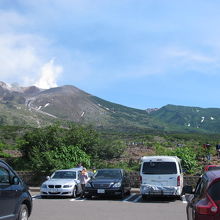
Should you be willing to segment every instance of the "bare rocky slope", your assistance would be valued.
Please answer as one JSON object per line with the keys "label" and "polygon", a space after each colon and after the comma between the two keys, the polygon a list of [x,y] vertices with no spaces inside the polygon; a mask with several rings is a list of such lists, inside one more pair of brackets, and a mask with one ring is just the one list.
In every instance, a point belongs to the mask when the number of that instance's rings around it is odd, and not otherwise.
{"label": "bare rocky slope", "polygon": [[[0,81],[0,125],[12,125],[42,127],[58,121],[62,122],[67,121],[83,124],[88,124],[103,130],[110,131],[139,133],[154,132],[181,132],[188,133],[192,132],[201,133],[216,133],[220,132],[220,109],[216,108],[205,108],[181,106],[169,105],[163,107],[159,109],[151,109],[143,110],[131,108],[118,104],[107,101],[87,93],[71,85],[63,86],[44,90],[34,86],[26,87],[20,87],[17,85],[10,85]],[[143,100],[147,105],[147,101]]]}

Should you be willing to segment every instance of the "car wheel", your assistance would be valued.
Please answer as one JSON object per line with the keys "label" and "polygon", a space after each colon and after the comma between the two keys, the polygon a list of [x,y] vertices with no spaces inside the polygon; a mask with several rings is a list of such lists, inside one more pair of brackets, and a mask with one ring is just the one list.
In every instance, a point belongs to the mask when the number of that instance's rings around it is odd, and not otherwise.
{"label": "car wheel", "polygon": [[76,186],[73,188],[72,197],[75,198],[77,197],[77,188]]}
{"label": "car wheel", "polygon": [[92,196],[90,195],[85,195],[85,198],[90,199],[92,199]]}
{"label": "car wheel", "polygon": [[147,200],[148,196],[146,195],[142,195],[142,200]]}
{"label": "car wheel", "polygon": [[119,196],[120,199],[123,199],[125,195],[124,190],[122,190],[121,194]]}
{"label": "car wheel", "polygon": [[24,204],[22,204],[19,211],[19,215],[17,220],[28,220],[29,212],[27,206]]}

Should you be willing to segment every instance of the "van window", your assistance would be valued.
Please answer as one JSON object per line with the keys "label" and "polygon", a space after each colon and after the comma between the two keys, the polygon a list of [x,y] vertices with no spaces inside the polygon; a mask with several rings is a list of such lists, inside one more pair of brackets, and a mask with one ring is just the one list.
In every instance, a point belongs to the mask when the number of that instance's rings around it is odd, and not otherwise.
{"label": "van window", "polygon": [[144,174],[177,174],[177,170],[176,163],[174,162],[144,162],[142,170],[143,175]]}
{"label": "van window", "polygon": [[212,185],[211,186],[208,191],[208,193],[214,201],[219,201],[220,199],[220,189],[219,191],[220,187],[220,181],[219,181],[217,182],[216,182]]}

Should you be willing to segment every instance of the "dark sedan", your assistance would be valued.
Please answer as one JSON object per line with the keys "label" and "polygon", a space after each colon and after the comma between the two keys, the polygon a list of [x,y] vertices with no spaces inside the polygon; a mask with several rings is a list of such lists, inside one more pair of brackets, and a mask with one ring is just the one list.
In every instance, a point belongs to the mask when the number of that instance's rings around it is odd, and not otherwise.
{"label": "dark sedan", "polygon": [[91,179],[86,185],[85,190],[85,196],[86,198],[90,198],[93,196],[116,196],[120,198],[123,198],[125,194],[130,194],[131,187],[130,186],[130,180],[127,172],[126,172],[122,169],[99,169]]}

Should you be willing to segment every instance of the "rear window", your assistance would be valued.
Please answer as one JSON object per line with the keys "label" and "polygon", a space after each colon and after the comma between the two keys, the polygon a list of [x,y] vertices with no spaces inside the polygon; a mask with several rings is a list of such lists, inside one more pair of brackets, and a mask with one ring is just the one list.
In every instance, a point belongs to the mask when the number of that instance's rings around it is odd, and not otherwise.
{"label": "rear window", "polygon": [[212,185],[211,186],[208,190],[208,193],[214,201],[220,201],[220,181],[219,181],[217,182],[216,182]]}
{"label": "rear window", "polygon": [[175,174],[177,173],[177,169],[176,164],[175,162],[144,162],[142,170],[143,175],[144,174]]}
{"label": "rear window", "polygon": [[212,166],[208,167],[208,169],[209,171],[214,170],[219,170],[220,168],[220,166],[215,166],[211,167]]}

